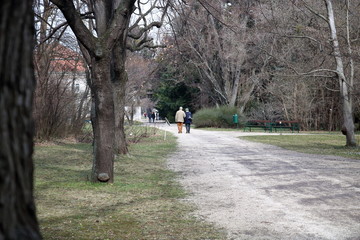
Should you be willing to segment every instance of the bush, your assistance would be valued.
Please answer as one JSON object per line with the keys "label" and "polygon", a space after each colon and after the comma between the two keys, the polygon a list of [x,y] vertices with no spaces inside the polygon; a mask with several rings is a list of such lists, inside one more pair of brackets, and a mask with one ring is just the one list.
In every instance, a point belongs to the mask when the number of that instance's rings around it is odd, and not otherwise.
{"label": "bush", "polygon": [[[150,137],[151,136],[155,135],[158,133],[158,129],[154,127],[145,127],[140,125],[140,122],[136,121],[135,120],[133,125],[125,124],[124,130],[125,132],[127,143],[130,144],[137,143],[141,141],[141,139]],[[90,123],[87,123],[82,130],[82,133],[77,135],[76,139],[78,142],[85,143],[92,143],[93,141],[93,134],[92,127]]]}
{"label": "bush", "polygon": [[158,129],[154,127],[146,127],[138,125],[134,125],[130,126],[126,126],[125,129],[126,139],[128,144],[134,144],[140,142],[143,138],[147,138],[151,136],[156,135],[158,131]]}
{"label": "bush", "polygon": [[224,106],[220,106],[222,107],[206,108],[202,109],[196,112],[193,117],[193,124],[198,128],[210,127],[223,128],[227,128],[238,127],[233,122],[233,116],[234,114],[238,114],[239,125],[243,125],[242,124],[245,120],[243,119],[245,119],[243,115],[239,113],[239,111],[236,107]]}

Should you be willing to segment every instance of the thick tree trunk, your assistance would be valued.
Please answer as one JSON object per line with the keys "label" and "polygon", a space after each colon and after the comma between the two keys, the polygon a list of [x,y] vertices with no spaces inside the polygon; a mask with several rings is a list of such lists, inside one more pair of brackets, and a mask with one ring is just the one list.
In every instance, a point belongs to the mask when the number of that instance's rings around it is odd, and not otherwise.
{"label": "thick tree trunk", "polygon": [[115,47],[113,55],[113,70],[114,72],[112,82],[113,82],[114,92],[115,117],[115,153],[120,154],[127,154],[128,152],[124,127],[125,109],[125,99],[126,85],[128,78],[127,73],[125,69],[125,65],[126,53],[125,47],[118,43]]}
{"label": "thick tree trunk", "polygon": [[33,196],[33,162],[32,158],[33,148],[33,123],[31,115],[33,93],[35,86],[35,82],[33,66],[33,38],[34,34],[33,23],[32,1],[9,0],[5,0],[0,3],[0,79],[0,239],[13,240],[28,240],[41,239],[38,224],[36,217],[35,206]]}
{"label": "thick tree trunk", "polygon": [[355,129],[353,117],[353,110],[351,104],[350,93],[349,95],[347,84],[345,80],[341,77],[339,75],[340,88],[340,92],[342,99],[343,122],[343,124],[342,131],[345,136],[346,134],[346,146],[357,146],[355,134]]}
{"label": "thick tree trunk", "polygon": [[94,157],[92,177],[92,182],[105,182],[112,183],[113,181],[114,144],[114,121],[115,123],[114,111],[113,92],[110,73],[110,57],[103,56],[103,58],[94,60],[92,65],[93,77],[92,87],[95,101],[95,121],[93,122],[94,134]]}
{"label": "thick tree trunk", "polygon": [[349,88],[351,88],[350,83],[346,81],[339,43],[338,40],[335,22],[335,18],[334,14],[331,0],[324,0],[327,8],[329,26],[331,34],[331,38],[333,45],[334,55],[336,63],[336,69],[338,77],[340,88],[340,95],[342,100],[343,120],[343,124],[342,131],[346,136],[346,146],[357,146],[354,130],[353,110],[351,104],[351,95],[349,92]]}

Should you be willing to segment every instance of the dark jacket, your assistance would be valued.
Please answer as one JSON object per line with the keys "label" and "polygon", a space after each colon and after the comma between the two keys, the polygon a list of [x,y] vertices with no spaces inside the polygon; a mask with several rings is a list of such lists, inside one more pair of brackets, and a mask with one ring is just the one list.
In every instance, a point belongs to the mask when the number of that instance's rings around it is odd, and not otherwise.
{"label": "dark jacket", "polygon": [[185,112],[185,114],[186,114],[184,123],[187,124],[191,124],[192,122],[192,116],[191,112]]}

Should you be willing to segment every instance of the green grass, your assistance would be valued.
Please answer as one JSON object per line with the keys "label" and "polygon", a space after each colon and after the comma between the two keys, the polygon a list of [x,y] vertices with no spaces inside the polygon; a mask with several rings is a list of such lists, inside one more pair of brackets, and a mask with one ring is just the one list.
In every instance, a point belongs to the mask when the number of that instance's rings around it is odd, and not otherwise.
{"label": "green grass", "polygon": [[[344,135],[338,134],[320,134],[298,135],[278,135],[256,136],[248,136],[240,137],[243,139],[258,142],[269,144],[281,147],[287,149],[300,152],[307,153],[325,155],[332,155],[339,156],[356,159],[360,159],[360,147],[345,147],[346,140]],[[360,136],[357,136],[358,141],[359,143]]]}
{"label": "green grass", "polygon": [[35,195],[40,226],[44,239],[73,239],[80,240],[84,239],[101,240],[112,239],[116,240],[159,239],[226,239],[224,233],[210,224],[200,221],[190,214],[196,209],[192,206],[187,204],[181,200],[187,194],[176,181],[176,174],[166,169],[166,156],[176,150],[176,138],[168,135],[165,142],[161,131],[156,134],[137,143],[130,145],[130,155],[117,158],[115,164],[115,184],[95,184],[88,182],[92,163],[92,149],[90,144],[67,144],[43,146],[37,146],[35,150]]}

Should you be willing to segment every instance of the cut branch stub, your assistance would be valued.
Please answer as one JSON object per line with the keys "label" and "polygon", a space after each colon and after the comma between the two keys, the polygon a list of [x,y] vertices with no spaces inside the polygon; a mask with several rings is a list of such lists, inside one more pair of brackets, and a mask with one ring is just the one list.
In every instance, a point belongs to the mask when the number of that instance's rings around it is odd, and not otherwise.
{"label": "cut branch stub", "polygon": [[110,176],[106,173],[99,173],[98,176],[98,180],[102,182],[106,182],[110,180]]}

